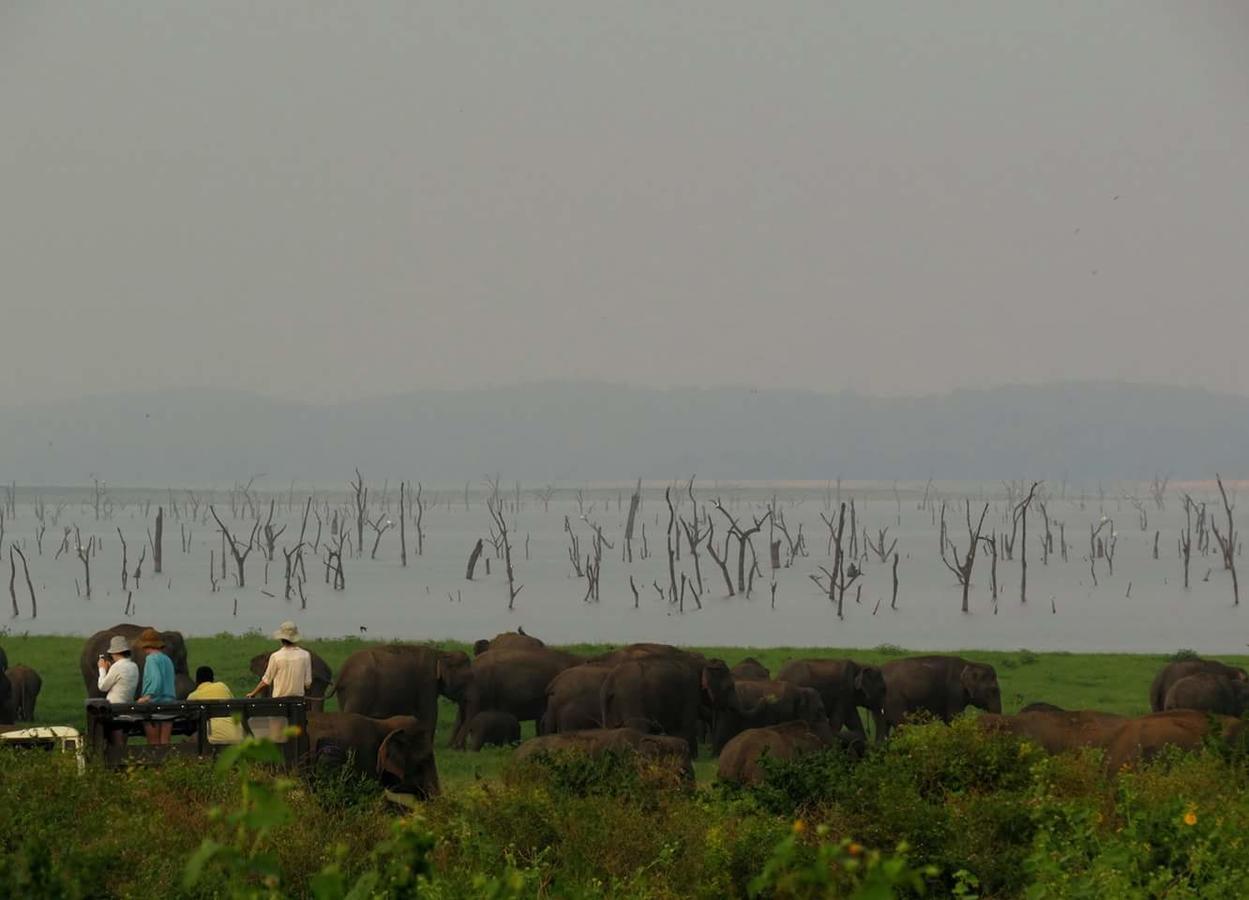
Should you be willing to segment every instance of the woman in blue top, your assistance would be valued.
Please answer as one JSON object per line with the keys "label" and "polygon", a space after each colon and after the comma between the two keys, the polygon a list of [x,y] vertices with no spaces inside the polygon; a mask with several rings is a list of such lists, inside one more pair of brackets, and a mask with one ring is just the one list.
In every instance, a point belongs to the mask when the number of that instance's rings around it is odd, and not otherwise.
{"label": "woman in blue top", "polygon": [[[176,700],[174,667],[169,657],[162,652],[164,644],[159,633],[154,629],[148,628],[140,635],[137,645],[145,655],[141,693],[137,703],[157,703],[172,702]],[[144,729],[149,745],[166,745],[170,743],[172,731],[172,718],[161,721],[144,722]]]}

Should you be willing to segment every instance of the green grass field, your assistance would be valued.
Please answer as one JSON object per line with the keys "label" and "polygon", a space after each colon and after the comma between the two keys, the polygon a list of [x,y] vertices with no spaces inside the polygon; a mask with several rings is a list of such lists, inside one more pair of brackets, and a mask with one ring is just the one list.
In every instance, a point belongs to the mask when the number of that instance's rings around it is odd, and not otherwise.
{"label": "green grass field", "polygon": [[[1004,711],[1013,712],[1026,703],[1043,700],[1072,709],[1095,709],[1126,714],[1148,713],[1148,688],[1155,674],[1166,659],[1165,655],[1034,653],[1024,650],[1011,652],[957,651],[962,657],[995,665],[1001,685]],[[37,708],[39,723],[83,725],[84,686],[78,668],[82,637],[9,635],[1,641],[11,664],[23,663],[37,669],[44,681]],[[265,635],[192,638],[187,641],[190,668],[208,664],[240,696],[256,684],[247,667],[251,657],[274,646]],[[699,651],[732,664],[752,655],[775,673],[786,660],[803,657],[850,657],[863,662],[883,662],[909,653],[900,649],[788,648],[704,647]],[[511,751],[491,750],[473,754],[446,750],[455,711],[452,703],[442,700],[438,733],[438,765],[445,785],[496,774]],[[324,658],[336,670],[351,652],[373,643],[354,639],[307,641],[306,646]],[[606,645],[573,645],[564,649],[587,655],[611,649]],[[696,764],[700,779],[710,774],[712,763],[704,758]],[[1249,666],[1249,657],[1227,657],[1229,663]],[[464,644],[445,642],[441,646],[469,650]]]}

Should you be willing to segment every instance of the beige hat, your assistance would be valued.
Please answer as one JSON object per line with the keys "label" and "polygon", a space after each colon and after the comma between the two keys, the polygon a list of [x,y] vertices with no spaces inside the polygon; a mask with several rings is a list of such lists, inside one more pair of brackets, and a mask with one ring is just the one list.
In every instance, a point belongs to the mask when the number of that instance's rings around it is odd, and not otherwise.
{"label": "beige hat", "polygon": [[296,624],[289,620],[282,623],[272,635],[274,639],[286,641],[292,643],[298,643],[302,640]]}
{"label": "beige hat", "polygon": [[111,655],[117,655],[122,654],[131,650],[130,645],[126,638],[120,635],[113,635],[111,639],[106,652]]}

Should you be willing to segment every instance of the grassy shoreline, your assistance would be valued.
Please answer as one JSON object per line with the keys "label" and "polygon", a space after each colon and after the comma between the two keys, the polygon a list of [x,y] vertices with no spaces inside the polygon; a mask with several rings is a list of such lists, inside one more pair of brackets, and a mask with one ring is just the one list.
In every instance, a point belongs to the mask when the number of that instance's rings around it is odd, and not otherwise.
{"label": "grassy shoreline", "polygon": [[[1148,713],[1148,687],[1169,654],[1076,653],[966,650],[951,651],[970,659],[995,665],[1001,686],[1004,711],[1011,712],[1030,702],[1045,701],[1072,709],[1096,709],[1124,714]],[[12,666],[21,663],[34,667],[44,680],[36,711],[37,723],[84,726],[84,688],[78,665],[84,637],[75,636],[10,635],[0,640]],[[273,647],[273,641],[262,635],[188,637],[189,666],[210,665],[239,697],[256,684],[247,666],[252,656]],[[452,786],[499,774],[512,752],[502,748],[474,754],[447,749],[456,708],[444,698],[440,703],[437,743],[438,765],[444,785]],[[733,664],[752,655],[775,673],[786,660],[804,657],[851,657],[862,662],[879,663],[913,653],[899,648],[800,648],[696,647],[701,652]],[[305,646],[323,656],[335,671],[352,652],[379,642],[352,638],[307,640]],[[700,782],[711,779],[715,761],[704,756],[694,764]],[[588,655],[610,649],[608,644],[573,644],[564,649]],[[438,641],[438,647],[472,650],[460,641]],[[1249,665],[1249,656],[1221,657],[1236,665]],[[526,724],[522,735],[532,736],[532,726]]]}
{"label": "grassy shoreline", "polygon": [[[1071,708],[1092,708],[1127,714],[1147,713],[1149,683],[1170,654],[1032,652],[1027,650],[1006,651],[952,650],[960,656],[995,665],[1001,685],[1004,711],[1014,711],[1026,703],[1042,700]],[[34,667],[43,678],[43,690],[38,702],[37,715],[39,723],[74,724],[83,720],[84,689],[78,666],[84,637],[56,635],[8,635],[0,639],[12,666],[21,663]],[[246,665],[252,656],[275,646],[266,635],[221,635],[213,637],[193,637],[187,639],[189,666],[209,665],[239,696],[256,684]],[[848,657],[873,664],[916,653],[895,647],[862,648],[702,647],[692,648],[732,664],[753,656],[775,673],[786,660],[804,657]],[[304,645],[324,657],[335,671],[352,652],[379,642],[355,638],[309,640]],[[585,654],[603,652],[614,644],[572,644],[563,649]],[[471,650],[466,643],[454,641],[434,641],[440,647]],[[1219,657],[1237,665],[1249,665],[1249,656]]]}

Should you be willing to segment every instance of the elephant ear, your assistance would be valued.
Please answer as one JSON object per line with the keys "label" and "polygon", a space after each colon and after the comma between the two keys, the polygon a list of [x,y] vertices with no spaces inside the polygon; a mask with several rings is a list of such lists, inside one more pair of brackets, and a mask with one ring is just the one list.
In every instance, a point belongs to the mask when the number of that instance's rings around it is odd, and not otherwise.
{"label": "elephant ear", "polygon": [[395,729],[386,736],[379,747],[377,757],[377,774],[390,774],[400,781],[404,780],[406,773],[403,766],[403,755],[409,738],[402,729]]}
{"label": "elephant ear", "polygon": [[966,665],[962,670],[960,674],[960,683],[962,687],[965,700],[973,697],[975,693],[975,688],[978,680],[976,668],[971,665]]}

